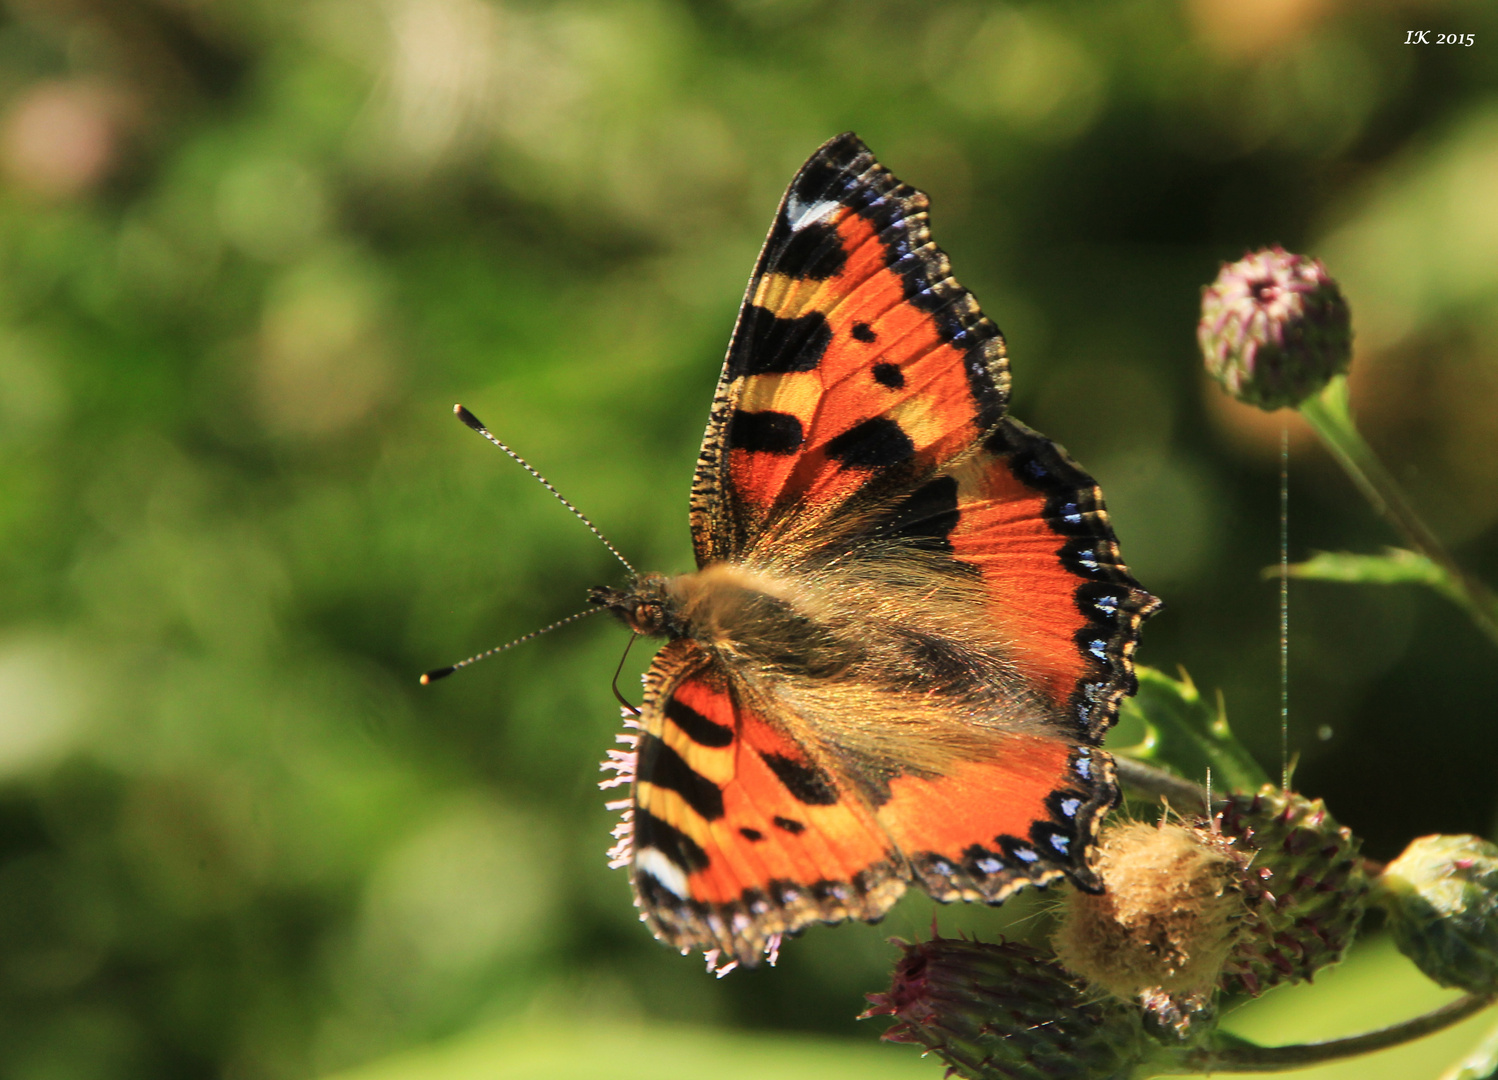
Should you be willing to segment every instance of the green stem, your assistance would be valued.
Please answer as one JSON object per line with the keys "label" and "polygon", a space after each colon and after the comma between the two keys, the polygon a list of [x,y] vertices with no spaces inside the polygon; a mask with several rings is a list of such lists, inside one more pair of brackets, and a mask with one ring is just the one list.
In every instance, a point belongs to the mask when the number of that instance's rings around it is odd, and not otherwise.
{"label": "green stem", "polygon": [[1466,574],[1414,510],[1395,481],[1357,430],[1351,413],[1346,377],[1340,376],[1329,383],[1322,392],[1303,401],[1298,409],[1373,507],[1398,531],[1408,545],[1442,569],[1451,581],[1453,595],[1479,627],[1498,645],[1498,598],[1480,582]]}
{"label": "green stem", "polygon": [[[1117,779],[1126,787],[1154,798],[1168,801],[1175,810],[1205,813],[1207,806],[1207,793],[1203,786],[1137,760],[1121,755],[1114,755]],[[1214,803],[1220,803],[1221,799],[1214,799]]]}
{"label": "green stem", "polygon": [[1427,1014],[1392,1026],[1355,1036],[1321,1042],[1277,1047],[1262,1047],[1236,1040],[1229,1045],[1188,1049],[1179,1054],[1178,1061],[1190,1071],[1208,1073],[1234,1072],[1241,1073],[1289,1071],[1390,1048],[1436,1032],[1468,1018],[1493,1004],[1496,997],[1469,994]]}

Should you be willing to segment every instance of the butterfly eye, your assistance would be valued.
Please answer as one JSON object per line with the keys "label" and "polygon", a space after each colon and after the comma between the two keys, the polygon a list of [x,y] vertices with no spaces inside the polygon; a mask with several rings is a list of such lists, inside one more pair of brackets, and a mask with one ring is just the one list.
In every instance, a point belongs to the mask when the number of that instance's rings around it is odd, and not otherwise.
{"label": "butterfly eye", "polygon": [[663,609],[660,604],[646,602],[636,606],[633,620],[634,628],[639,632],[648,636],[660,635],[664,627],[665,617]]}

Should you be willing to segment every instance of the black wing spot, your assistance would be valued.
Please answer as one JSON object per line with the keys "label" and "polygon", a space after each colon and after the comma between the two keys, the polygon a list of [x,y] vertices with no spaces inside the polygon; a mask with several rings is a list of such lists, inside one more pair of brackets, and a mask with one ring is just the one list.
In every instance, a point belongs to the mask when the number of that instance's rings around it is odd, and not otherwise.
{"label": "black wing spot", "polygon": [[903,373],[897,365],[890,363],[880,363],[873,366],[872,372],[874,379],[882,385],[891,389],[902,389],[906,383]]}
{"label": "black wing spot", "polygon": [[795,278],[821,281],[836,276],[846,265],[847,255],[835,227],[825,222],[812,222],[797,230],[792,230],[782,214],[776,218],[767,247],[772,253],[770,265],[773,271]]}
{"label": "black wing spot", "polygon": [[636,807],[634,821],[634,845],[637,851],[649,847],[658,851],[685,872],[689,874],[707,867],[711,861],[705,850],[689,836],[668,823],[656,817],[647,810]]}
{"label": "black wing spot", "polygon": [[796,799],[805,805],[835,805],[838,801],[839,795],[830,777],[823,771],[812,765],[776,754],[761,753],[761,757]]}
{"label": "black wing spot", "polygon": [[860,178],[855,174],[849,174],[848,169],[867,148],[851,133],[845,133],[824,146],[806,162],[791,183],[790,190],[800,202],[809,204],[831,198],[841,201],[844,194],[854,192]]}
{"label": "black wing spot", "polygon": [[639,780],[660,788],[673,791],[680,795],[694,811],[707,821],[717,820],[725,815],[722,792],[718,786],[694,770],[674,749],[657,737],[647,733],[641,738],[637,770]]}
{"label": "black wing spot", "polygon": [[771,411],[755,412],[736,410],[729,424],[727,441],[730,449],[786,455],[796,452],[805,440],[800,420],[792,414]]}
{"label": "black wing spot", "polygon": [[[854,323],[851,330],[851,334],[856,340],[866,343],[874,343],[877,339],[877,335],[868,323],[859,321]],[[891,365],[879,365],[886,367]]]}
{"label": "black wing spot", "polygon": [[747,305],[729,351],[727,374],[730,379],[746,375],[781,374],[814,370],[819,364],[833,336],[824,314],[815,311],[793,318],[781,318],[759,305]]}
{"label": "black wing spot", "polygon": [[1031,828],[1030,833],[1032,841],[1036,848],[1047,853],[1051,859],[1070,863],[1077,860],[1081,844],[1061,829],[1049,823],[1037,822]]}
{"label": "black wing spot", "polygon": [[764,834],[756,829],[748,827],[740,827],[739,832],[744,838],[752,842],[758,842],[764,840]]}
{"label": "black wing spot", "polygon": [[670,698],[662,711],[693,742],[703,746],[717,748],[729,745],[734,739],[733,728],[710,720],[694,709],[675,698]]}
{"label": "black wing spot", "polygon": [[806,827],[802,822],[780,816],[776,816],[772,819],[775,826],[784,831],[793,835],[798,835],[804,831]]}
{"label": "black wing spot", "polygon": [[1046,799],[1046,804],[1055,820],[1059,822],[1075,822],[1078,814],[1088,802],[1088,796],[1081,792],[1068,789],[1059,789],[1052,792]]}
{"label": "black wing spot", "polygon": [[913,442],[896,421],[885,417],[877,417],[858,424],[827,442],[826,456],[841,461],[846,467],[873,468],[890,467],[904,463],[915,456],[915,448]]}

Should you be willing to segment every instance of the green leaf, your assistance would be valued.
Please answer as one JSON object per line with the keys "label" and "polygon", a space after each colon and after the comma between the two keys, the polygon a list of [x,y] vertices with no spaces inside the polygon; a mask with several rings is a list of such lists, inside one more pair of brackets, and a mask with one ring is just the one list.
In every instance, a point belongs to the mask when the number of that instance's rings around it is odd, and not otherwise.
{"label": "green leaf", "polygon": [[1208,704],[1183,670],[1180,681],[1155,669],[1138,666],[1139,692],[1123,701],[1120,724],[1108,742],[1109,750],[1163,767],[1184,778],[1202,782],[1210,769],[1215,787],[1252,792],[1271,780],[1231,731],[1220,698]]}
{"label": "green leaf", "polygon": [[[1459,604],[1466,603],[1461,590],[1445,569],[1423,555],[1406,549],[1388,546],[1382,554],[1372,555],[1347,552],[1316,552],[1309,560],[1289,565],[1289,576],[1301,579],[1377,585],[1418,584],[1430,587]],[[1265,567],[1263,577],[1270,578],[1278,576],[1278,567]]]}

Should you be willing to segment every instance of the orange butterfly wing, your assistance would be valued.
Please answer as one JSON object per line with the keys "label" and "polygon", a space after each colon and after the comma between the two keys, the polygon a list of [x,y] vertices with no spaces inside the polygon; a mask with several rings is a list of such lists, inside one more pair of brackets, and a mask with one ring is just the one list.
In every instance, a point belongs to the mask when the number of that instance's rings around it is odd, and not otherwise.
{"label": "orange butterfly wing", "polygon": [[750,284],[728,352],[697,468],[692,497],[692,529],[699,565],[733,559],[789,516],[801,526],[834,513],[857,494],[868,500],[907,487],[967,449],[1001,417],[1009,390],[1003,339],[967,291],[951,277],[948,257],[930,241],[926,195],[894,178],[856,137],[847,133],[828,142],[803,166],[782,200]]}
{"label": "orange butterfly wing", "polygon": [[1141,622],[1159,608],[1160,601],[1139,587],[1125,566],[1098,486],[1059,446],[1011,418],[1006,418],[984,442],[978,452],[953,471],[961,511],[949,536],[955,558],[980,570],[989,591],[995,616],[1014,643],[1015,657],[1073,725],[1077,736],[1098,742],[1115,720],[1119,700],[1136,689],[1132,661]]}
{"label": "orange butterfly wing", "polygon": [[788,732],[785,717],[749,703],[731,675],[695,645],[682,639],[666,645],[652,665],[636,748],[615,766],[634,784],[630,821],[614,854],[619,865],[629,865],[637,904],[655,935],[685,952],[696,948],[751,965],[777,949],[780,938],[816,922],[880,918],[915,879],[936,899],[1000,902],[1025,884],[1045,885],[1066,875],[1093,884],[1083,855],[1115,793],[1110,759],[1101,752],[1028,733],[1001,733],[991,740],[988,759],[962,762],[942,776],[901,775],[871,779],[848,760],[826,760]]}
{"label": "orange butterfly wing", "polygon": [[1090,853],[1103,814],[1113,805],[1116,795],[1112,761],[1104,752],[1035,735],[1014,733],[993,739],[987,759],[964,761],[937,777],[903,776],[890,783],[890,800],[879,808],[878,819],[910,865],[913,878],[938,901],[969,900],[998,904],[1024,885],[1045,886],[1066,876],[1093,891],[1100,887],[1090,863]]}
{"label": "orange butterfly wing", "polygon": [[637,903],[656,935],[682,949],[720,950],[749,964],[774,947],[776,937],[817,921],[879,918],[904,890],[907,873],[902,859],[868,809],[843,787],[844,781],[812,758],[804,747],[743,698],[743,690],[697,646],[680,639],[661,649],[648,675],[642,729],[634,752],[632,830],[616,856],[630,865]]}
{"label": "orange butterfly wing", "polygon": [[1119,699],[1135,691],[1132,661],[1141,622],[1159,608],[1159,601],[1139,587],[1124,564],[1099,487],[1059,446],[1010,417],[1004,417],[970,453],[926,483],[890,512],[882,531],[943,551],[981,575],[991,616],[1008,642],[1010,657],[1049,702],[1062,735],[1091,742],[1099,742],[1116,717]]}

